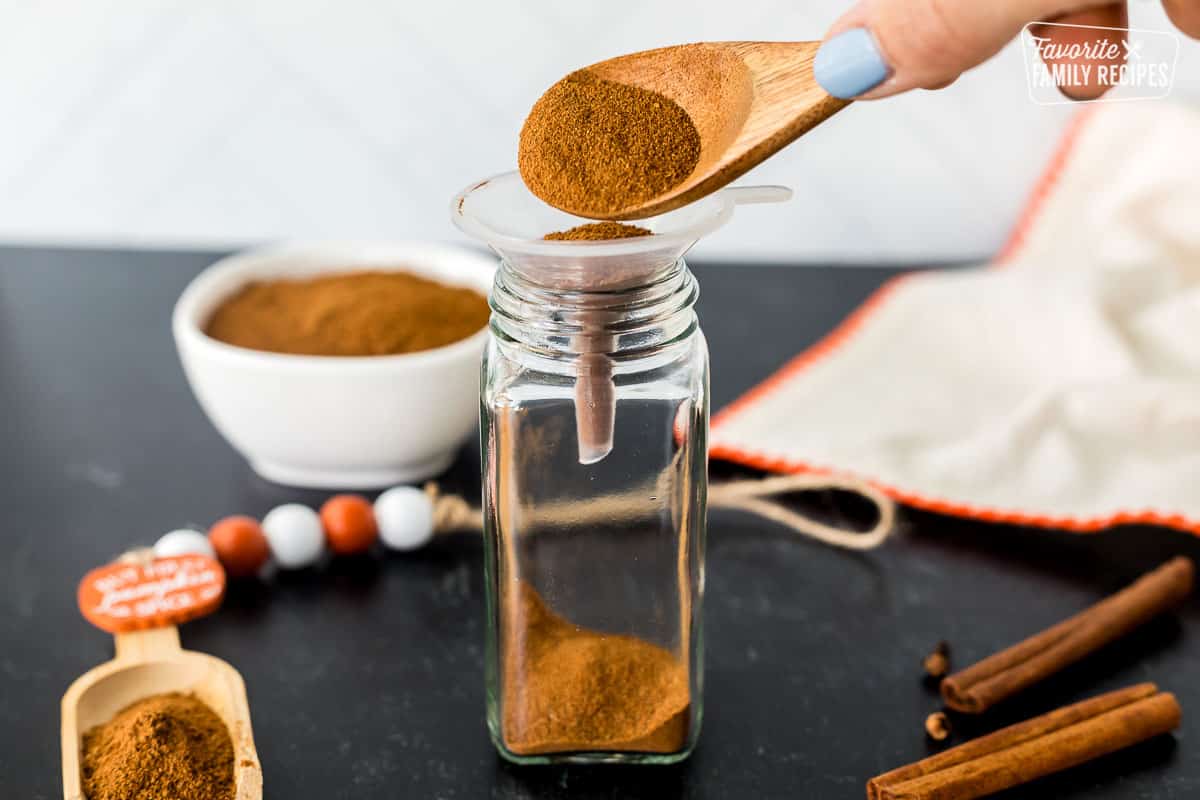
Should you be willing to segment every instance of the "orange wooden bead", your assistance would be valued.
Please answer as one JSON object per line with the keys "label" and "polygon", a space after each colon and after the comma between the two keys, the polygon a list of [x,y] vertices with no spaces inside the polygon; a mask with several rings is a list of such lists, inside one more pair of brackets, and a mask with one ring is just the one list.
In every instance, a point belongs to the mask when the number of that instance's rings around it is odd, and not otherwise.
{"label": "orange wooden bead", "polygon": [[237,515],[224,518],[215,523],[209,530],[208,536],[220,562],[231,576],[247,576],[256,573],[266,562],[270,556],[268,542],[258,521],[250,517]]}
{"label": "orange wooden bead", "polygon": [[363,496],[349,494],[332,496],[322,507],[319,513],[330,549],[337,554],[351,554],[365,552],[374,542],[379,533],[372,506]]}

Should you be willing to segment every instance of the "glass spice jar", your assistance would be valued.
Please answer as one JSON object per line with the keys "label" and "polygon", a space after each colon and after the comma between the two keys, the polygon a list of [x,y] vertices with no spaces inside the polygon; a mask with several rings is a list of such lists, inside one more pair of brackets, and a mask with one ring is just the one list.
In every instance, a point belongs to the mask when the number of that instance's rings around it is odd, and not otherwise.
{"label": "glass spice jar", "polygon": [[488,729],[501,756],[518,763],[581,762],[671,763],[687,757],[697,739],[702,713],[701,601],[703,593],[708,410],[708,351],[694,311],[698,285],[681,257],[700,236],[726,222],[736,202],[782,199],[788,190],[772,188],[727,190],[681,210],[639,223],[655,231],[653,236],[596,242],[544,241],[542,236],[583,222],[536,201],[513,172],[478,184],[456,197],[451,214],[461,229],[487,242],[501,257],[491,297],[491,333],[481,379],[481,427],[484,475],[483,501],[488,615],[486,665]]}

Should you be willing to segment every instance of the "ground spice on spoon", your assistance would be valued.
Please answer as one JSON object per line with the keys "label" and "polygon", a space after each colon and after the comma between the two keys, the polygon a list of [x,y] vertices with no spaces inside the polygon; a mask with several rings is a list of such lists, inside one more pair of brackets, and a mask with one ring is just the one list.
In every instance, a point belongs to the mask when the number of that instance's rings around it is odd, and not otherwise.
{"label": "ground spice on spoon", "polygon": [[234,800],[234,750],[228,730],[216,713],[193,695],[169,693],[145,698],[120,711],[111,721],[87,731],[83,737],[81,773],[86,800]]}
{"label": "ground spice on spoon", "polygon": [[646,89],[599,78],[585,69],[570,74],[555,84],[536,102],[525,122],[519,139],[518,166],[523,180],[532,193],[549,204],[581,216],[601,218],[613,212],[660,195],[688,178],[700,159],[701,138],[687,111],[664,95]]}

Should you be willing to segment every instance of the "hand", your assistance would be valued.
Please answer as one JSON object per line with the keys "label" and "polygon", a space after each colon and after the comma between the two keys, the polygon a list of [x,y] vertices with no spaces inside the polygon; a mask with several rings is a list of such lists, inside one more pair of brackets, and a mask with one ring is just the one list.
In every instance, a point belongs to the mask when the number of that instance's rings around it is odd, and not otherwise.
{"label": "hand", "polygon": [[[840,98],[877,99],[917,88],[936,89],[950,85],[960,74],[993,56],[1029,22],[1041,21],[1120,28],[1127,27],[1126,3],[1101,0],[863,0],[839,19],[828,32],[814,62],[814,77],[831,94]],[[1168,15],[1181,32],[1200,38],[1200,0],[1162,0]],[[1047,26],[1034,32],[1060,43],[1099,38],[1123,39],[1123,32]],[[1059,87],[1073,99],[1094,99],[1110,87],[1095,82],[1086,86]]]}

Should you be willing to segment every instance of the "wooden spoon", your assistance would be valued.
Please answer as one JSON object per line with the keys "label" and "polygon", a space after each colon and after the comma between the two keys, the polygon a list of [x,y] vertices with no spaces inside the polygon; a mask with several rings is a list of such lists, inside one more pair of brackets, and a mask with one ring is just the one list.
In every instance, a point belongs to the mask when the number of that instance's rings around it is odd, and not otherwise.
{"label": "wooden spoon", "polygon": [[[64,796],[66,800],[84,800],[80,768],[83,733],[112,719],[121,710],[143,698],[169,692],[192,693],[220,717],[230,733],[234,751],[235,800],[262,800],[262,772],[253,739],[245,685],[239,673],[229,664],[211,655],[181,649],[177,626],[167,623],[156,627],[115,633],[115,659],[89,670],[72,684],[61,700],[61,741]],[[198,607],[209,598],[200,597],[200,603],[193,608],[153,614],[153,622],[183,621],[216,606]],[[159,560],[156,564],[203,558],[186,556]],[[85,609],[85,615],[96,624],[102,624],[97,616]],[[146,617],[132,622],[145,626]],[[84,590],[81,584],[80,600],[84,604]],[[193,597],[201,593],[192,585]]]}
{"label": "wooden spoon", "polygon": [[[603,61],[586,68],[597,77],[657,92],[676,102],[689,115],[701,138],[700,160],[687,179],[654,198],[606,213],[601,218],[617,220],[645,218],[676,209],[728,184],[851,102],[829,96],[814,79],[812,63],[820,42],[719,42],[682,45],[635,53]],[[562,208],[571,213],[595,217],[595,210]]]}

